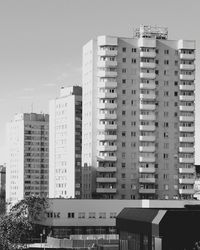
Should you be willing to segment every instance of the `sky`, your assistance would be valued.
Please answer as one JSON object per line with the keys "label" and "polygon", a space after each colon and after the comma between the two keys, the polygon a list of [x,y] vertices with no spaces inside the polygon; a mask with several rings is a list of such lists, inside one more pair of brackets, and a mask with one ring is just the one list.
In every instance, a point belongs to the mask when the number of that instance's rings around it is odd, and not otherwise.
{"label": "sky", "polygon": [[199,29],[200,19],[199,11],[200,7],[200,1],[196,0],[107,0],[11,0],[7,0],[5,1],[0,1],[0,165],[6,161],[5,153],[6,135],[6,123],[13,119],[14,113],[25,112],[48,112],[48,104],[49,100],[58,96],[60,87],[76,84],[81,85],[82,46],[91,39],[99,35],[110,35],[128,37],[132,37],[133,33],[133,29],[139,27],[140,24],[147,24],[168,27],[169,39],[181,39],[196,40],[196,128],[195,164],[200,164],[200,88],[198,83],[200,82],[200,33]]}

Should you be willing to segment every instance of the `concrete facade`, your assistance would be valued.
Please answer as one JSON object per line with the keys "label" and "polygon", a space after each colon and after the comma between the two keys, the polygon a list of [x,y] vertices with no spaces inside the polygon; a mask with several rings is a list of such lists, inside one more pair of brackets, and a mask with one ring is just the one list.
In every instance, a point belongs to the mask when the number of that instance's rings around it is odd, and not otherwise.
{"label": "concrete facade", "polygon": [[71,198],[80,197],[81,193],[81,159],[82,121],[82,88],[78,86],[71,87],[62,87],[60,91],[60,97],[50,101],[49,107],[50,119],[50,169],[49,182],[51,183],[49,191],[49,197],[54,198],[62,197],[65,198]]}
{"label": "concrete facade", "polygon": [[46,114],[26,113],[15,115],[13,120],[7,125],[7,153],[6,176],[6,201],[9,202],[14,203],[30,195],[37,195],[47,197],[49,189],[49,182],[48,178],[49,172],[49,115]]}
{"label": "concrete facade", "polygon": [[[164,28],[147,26],[141,26],[135,33],[132,38],[128,38],[108,36],[100,36],[88,42],[83,48],[83,120],[82,165],[93,166],[96,170],[96,196],[105,199],[191,199],[194,193],[193,186],[195,178],[194,157],[194,93],[195,67],[194,63],[195,57],[195,42],[186,40],[168,40],[168,30]],[[91,198],[92,194],[83,194],[83,198]]]}

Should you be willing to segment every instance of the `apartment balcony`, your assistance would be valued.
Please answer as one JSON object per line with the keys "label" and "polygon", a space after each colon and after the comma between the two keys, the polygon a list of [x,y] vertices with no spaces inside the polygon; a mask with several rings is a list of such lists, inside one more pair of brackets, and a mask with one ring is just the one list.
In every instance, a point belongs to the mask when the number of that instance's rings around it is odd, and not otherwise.
{"label": "apartment balcony", "polygon": [[99,134],[98,136],[97,134],[97,139],[100,141],[113,141],[117,140],[117,135],[105,135]]}
{"label": "apartment balcony", "polygon": [[110,99],[115,98],[117,98],[117,93],[115,92],[98,92],[97,96],[99,97],[97,98],[101,98],[99,99],[104,98],[104,99],[107,98],[112,98]]}
{"label": "apartment balcony", "polygon": [[146,168],[142,167],[139,167],[139,173],[155,173],[155,167],[146,167],[148,168],[144,167]]}
{"label": "apartment balcony", "polygon": [[147,68],[151,69],[156,67],[156,66],[155,62],[140,62],[140,67],[142,68],[146,68],[149,69]]}
{"label": "apartment balcony", "polygon": [[188,125],[188,127],[184,126],[180,126],[179,129],[180,132],[194,132],[195,131],[195,127],[193,126],[189,127]]}
{"label": "apartment balcony", "polygon": [[184,74],[180,74],[180,80],[189,81],[194,81],[195,79],[195,75],[194,74],[188,75]]}
{"label": "apartment balcony", "polygon": [[155,114],[149,114],[147,115],[140,115],[140,120],[150,121],[154,121],[156,118]]}
{"label": "apartment balcony", "polygon": [[194,106],[192,106],[180,105],[179,108],[180,111],[194,111]]}
{"label": "apartment balcony", "polygon": [[98,119],[101,120],[116,120],[117,118],[117,117],[116,113],[112,114],[108,113],[106,114],[98,114]]}
{"label": "apartment balcony", "polygon": [[140,83],[140,89],[151,89],[149,90],[153,89],[152,90],[156,88],[156,86],[154,82],[150,83]]}
{"label": "apartment balcony", "polygon": [[190,195],[194,194],[194,189],[179,189],[179,194],[186,195],[192,194]]}
{"label": "apartment balcony", "polygon": [[195,118],[194,120],[194,116],[179,116],[179,120],[183,122],[194,122]]}
{"label": "apartment balcony", "polygon": [[117,124],[98,124],[97,127],[99,130],[116,130],[117,128]]}
{"label": "apartment balcony", "polygon": [[117,81],[99,81],[98,83],[98,87],[101,88],[117,88]]}
{"label": "apartment balcony", "polygon": [[154,72],[150,73],[144,72],[140,72],[140,78],[151,79],[155,79],[156,78],[156,74]]}
{"label": "apartment balcony", "polygon": [[194,101],[195,100],[195,96],[193,95],[180,95],[179,98],[180,101]]}
{"label": "apartment balcony", "polygon": [[153,48],[157,47],[156,46],[156,39],[143,38],[139,38],[138,41],[138,47]]}
{"label": "apartment balcony", "polygon": [[140,146],[139,149],[140,152],[155,152],[155,146]]}
{"label": "apartment balcony", "polygon": [[144,178],[139,178],[139,182],[142,183],[155,183],[155,178],[153,177],[146,177]]}
{"label": "apartment balcony", "polygon": [[192,54],[180,53],[180,59],[187,60],[194,60],[195,58],[195,54]]}
{"label": "apartment balcony", "polygon": [[98,70],[97,75],[99,77],[117,77],[117,71],[112,71],[102,70]]}
{"label": "apartment balcony", "polygon": [[156,191],[155,188],[143,189],[145,188],[140,188],[139,191],[139,193],[146,194],[155,194]]}
{"label": "apartment balcony", "polygon": [[195,70],[195,65],[193,64],[180,64],[180,69],[183,70]]}
{"label": "apartment balcony", "polygon": [[195,180],[194,178],[179,178],[179,184],[194,184]]}
{"label": "apartment balcony", "polygon": [[117,168],[115,167],[98,167],[97,170],[99,172],[111,173],[112,171],[112,173],[117,171]]}
{"label": "apartment balcony", "polygon": [[183,157],[179,157],[179,161],[180,163],[184,163],[193,164],[194,162],[194,157],[188,158],[184,157],[183,159]]}
{"label": "apartment balcony", "polygon": [[100,109],[116,109],[117,107],[117,103],[101,103],[101,102],[97,104],[97,107]]}
{"label": "apartment balcony", "polygon": [[146,162],[151,163],[155,162],[155,156],[151,155],[153,156],[143,157],[145,156],[140,156],[139,158],[139,162]]}
{"label": "apartment balcony", "polygon": [[116,183],[117,181],[118,180],[114,177],[97,177],[96,180],[96,182],[101,183]]}
{"label": "apartment balcony", "polygon": [[108,193],[106,194],[111,193],[112,194],[117,192],[116,188],[96,188],[96,193]]}
{"label": "apartment balcony", "polygon": [[140,125],[139,128],[141,131],[155,131],[156,128],[155,125]]}
{"label": "apartment balcony", "polygon": [[97,55],[100,56],[117,56],[118,53],[117,48],[113,50],[107,49],[98,49]]}
{"label": "apartment balcony", "polygon": [[156,52],[154,51],[148,51],[150,52],[145,51],[141,51],[140,53],[140,57],[149,58],[155,58],[156,56]]}
{"label": "apartment balcony", "polygon": [[116,60],[112,61],[108,60],[102,61],[104,60],[101,60],[97,62],[97,66],[100,67],[104,68],[105,67],[117,67],[117,61]]}
{"label": "apartment balcony", "polygon": [[190,137],[181,137],[180,135],[179,140],[181,142],[194,142],[195,138],[194,140],[194,136]]}
{"label": "apartment balcony", "polygon": [[188,168],[181,167],[180,169],[179,167],[179,173],[182,174],[194,174],[195,172],[195,168],[194,167]]}
{"label": "apartment balcony", "polygon": [[179,152],[184,153],[194,153],[194,147],[179,147]]}
{"label": "apartment balcony", "polygon": [[104,35],[102,36],[98,36],[97,41],[98,46],[116,46],[118,45],[118,41],[117,37],[106,36]]}
{"label": "apartment balcony", "polygon": [[117,157],[115,156],[104,155],[104,156],[99,155],[98,157],[97,155],[97,160],[100,161],[117,161]]}
{"label": "apartment balcony", "polygon": [[179,87],[180,90],[190,91],[194,91],[195,89],[195,88],[194,84],[190,85],[186,85],[180,84]]}
{"label": "apartment balcony", "polygon": [[154,135],[150,135],[148,136],[140,136],[139,139],[141,141],[155,141],[156,137]]}
{"label": "apartment balcony", "polygon": [[195,48],[195,42],[193,41],[183,40],[179,40],[178,43],[178,49],[183,49],[194,50]]}
{"label": "apartment balcony", "polygon": [[98,145],[97,149],[99,150],[97,151],[116,151],[117,150],[117,146],[115,145]]}
{"label": "apartment balcony", "polygon": [[154,104],[144,104],[140,103],[140,109],[143,110],[155,110],[156,109],[156,105]]}
{"label": "apartment balcony", "polygon": [[156,97],[155,93],[151,93],[149,94],[140,94],[140,99],[150,99],[154,100]]}

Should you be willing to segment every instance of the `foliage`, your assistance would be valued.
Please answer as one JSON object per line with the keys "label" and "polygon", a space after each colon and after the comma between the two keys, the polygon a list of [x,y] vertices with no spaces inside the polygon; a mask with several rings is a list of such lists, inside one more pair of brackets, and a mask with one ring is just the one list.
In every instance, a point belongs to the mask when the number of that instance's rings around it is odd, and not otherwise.
{"label": "foliage", "polygon": [[9,250],[16,249],[23,245],[33,236],[34,226],[35,223],[40,220],[43,215],[45,210],[48,206],[47,199],[33,196],[30,196],[20,201],[13,206],[7,214],[0,216],[0,249],[4,249]]}

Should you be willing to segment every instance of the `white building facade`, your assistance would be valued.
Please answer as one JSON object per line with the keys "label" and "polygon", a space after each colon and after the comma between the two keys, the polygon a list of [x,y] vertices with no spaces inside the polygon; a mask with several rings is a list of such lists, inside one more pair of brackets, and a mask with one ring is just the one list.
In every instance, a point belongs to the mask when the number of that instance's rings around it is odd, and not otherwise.
{"label": "white building facade", "polygon": [[6,176],[6,201],[8,202],[15,203],[20,200],[31,195],[34,195],[44,197],[48,196],[49,187],[48,183],[49,179],[48,175],[49,173],[49,117],[47,114],[25,113],[15,115],[13,120],[7,124],[7,153]]}
{"label": "white building facade", "polygon": [[81,150],[82,130],[81,126],[82,122],[82,88],[78,86],[74,86],[72,87],[62,87],[60,91],[60,97],[54,100],[51,100],[49,105],[50,121],[50,170],[49,181],[51,184],[49,190],[49,197],[54,198],[62,197],[65,198],[71,198],[80,197],[81,185]]}
{"label": "white building facade", "polygon": [[[108,36],[100,36],[88,42],[83,48],[83,73],[82,77],[83,91],[83,118],[82,165],[93,166],[96,170],[96,194],[99,198],[118,199],[191,199],[194,191],[193,186],[195,178],[194,157],[194,116],[195,42],[186,40],[168,40],[168,29],[159,27],[141,26],[136,31],[133,38],[127,38]],[[93,194],[84,196],[82,198],[91,198]]]}

